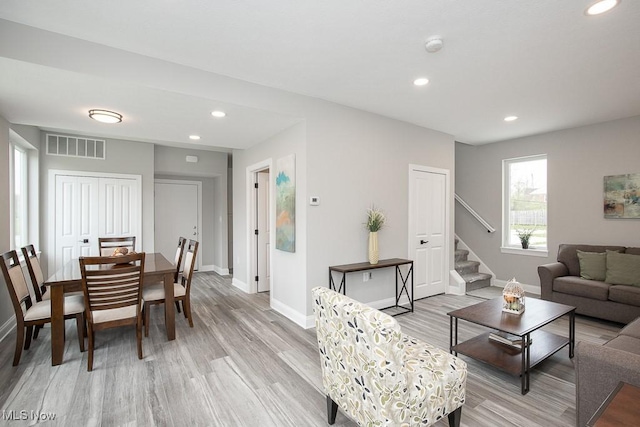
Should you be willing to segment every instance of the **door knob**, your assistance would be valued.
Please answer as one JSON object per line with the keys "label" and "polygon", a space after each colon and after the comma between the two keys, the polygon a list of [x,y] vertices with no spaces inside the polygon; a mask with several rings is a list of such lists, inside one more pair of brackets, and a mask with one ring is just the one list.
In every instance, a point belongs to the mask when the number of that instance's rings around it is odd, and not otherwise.
{"label": "door knob", "polygon": [[420,244],[425,244],[429,242],[421,239],[420,242]]}
{"label": "door knob", "polygon": [[84,240],[79,240],[80,243],[89,243],[89,239],[82,239]]}

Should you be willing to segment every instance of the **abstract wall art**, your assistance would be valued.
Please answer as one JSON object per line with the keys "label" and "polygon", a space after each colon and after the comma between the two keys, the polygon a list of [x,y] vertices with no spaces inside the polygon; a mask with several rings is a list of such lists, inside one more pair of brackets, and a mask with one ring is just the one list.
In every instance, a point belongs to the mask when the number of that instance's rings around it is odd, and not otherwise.
{"label": "abstract wall art", "polygon": [[276,165],[276,249],[288,252],[295,252],[295,210],[296,196],[295,173],[295,155],[292,154],[285,157],[278,159]]}
{"label": "abstract wall art", "polygon": [[640,219],[640,174],[626,174],[627,175],[604,176],[604,218],[623,218]]}

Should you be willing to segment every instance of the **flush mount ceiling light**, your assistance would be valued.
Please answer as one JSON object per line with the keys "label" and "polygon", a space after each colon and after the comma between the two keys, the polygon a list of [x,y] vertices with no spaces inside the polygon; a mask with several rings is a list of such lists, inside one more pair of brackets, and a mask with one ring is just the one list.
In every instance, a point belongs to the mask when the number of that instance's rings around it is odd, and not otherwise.
{"label": "flush mount ceiling light", "polygon": [[189,139],[194,140],[200,140],[200,136],[196,135],[191,135],[190,134]]}
{"label": "flush mount ceiling light", "polygon": [[610,10],[619,4],[622,0],[601,0],[589,6],[586,10],[585,14],[590,16],[597,15],[604,13]]}
{"label": "flush mount ceiling light", "polygon": [[511,122],[516,120],[519,118],[516,116],[508,116],[504,118],[504,121],[509,122]]}
{"label": "flush mount ceiling light", "polygon": [[89,110],[89,117],[100,122],[112,124],[113,123],[117,123],[122,122],[123,116],[118,113],[106,110],[97,109]]}
{"label": "flush mount ceiling light", "polygon": [[414,80],[413,84],[416,86],[423,86],[428,84],[429,83],[429,79],[427,78],[418,78]]}
{"label": "flush mount ceiling light", "polygon": [[221,118],[226,116],[226,113],[224,111],[216,110],[211,113],[212,116],[217,118]]}

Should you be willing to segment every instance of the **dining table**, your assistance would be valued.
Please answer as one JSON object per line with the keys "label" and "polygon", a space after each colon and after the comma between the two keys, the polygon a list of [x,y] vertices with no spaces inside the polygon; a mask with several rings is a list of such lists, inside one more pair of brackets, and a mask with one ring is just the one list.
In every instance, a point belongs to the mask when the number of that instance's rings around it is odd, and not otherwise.
{"label": "dining table", "polygon": [[[74,292],[82,291],[82,276],[78,259],[71,259],[61,269],[57,271],[44,283],[51,293],[51,344],[52,366],[60,365],[63,361],[65,334],[64,303],[64,294]],[[175,340],[175,315],[174,292],[174,276],[176,269],[175,265],[164,257],[161,253],[146,253],[145,258],[143,277],[143,286],[149,285],[160,282],[164,282],[165,296],[165,324],[168,341]]]}

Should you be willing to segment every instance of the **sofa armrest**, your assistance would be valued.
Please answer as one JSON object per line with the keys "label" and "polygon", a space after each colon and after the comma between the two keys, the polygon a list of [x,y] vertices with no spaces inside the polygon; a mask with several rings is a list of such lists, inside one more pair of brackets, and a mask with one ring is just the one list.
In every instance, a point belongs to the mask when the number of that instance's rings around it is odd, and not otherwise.
{"label": "sofa armrest", "polygon": [[623,381],[636,386],[640,386],[640,355],[634,353],[582,341],[576,347],[576,426],[581,427],[585,425],[620,381]]}
{"label": "sofa armrest", "polygon": [[551,300],[553,281],[556,277],[565,276],[569,274],[568,268],[562,263],[556,262],[538,266],[538,272],[540,280],[541,294],[541,299],[546,300]]}

